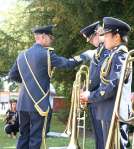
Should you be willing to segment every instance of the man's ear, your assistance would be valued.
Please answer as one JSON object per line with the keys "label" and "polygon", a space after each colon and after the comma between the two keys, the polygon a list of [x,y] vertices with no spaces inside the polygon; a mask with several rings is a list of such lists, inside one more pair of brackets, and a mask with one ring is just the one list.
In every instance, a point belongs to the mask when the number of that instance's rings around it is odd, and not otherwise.
{"label": "man's ear", "polygon": [[118,33],[114,35],[115,40],[116,42],[120,42],[121,40],[120,34]]}

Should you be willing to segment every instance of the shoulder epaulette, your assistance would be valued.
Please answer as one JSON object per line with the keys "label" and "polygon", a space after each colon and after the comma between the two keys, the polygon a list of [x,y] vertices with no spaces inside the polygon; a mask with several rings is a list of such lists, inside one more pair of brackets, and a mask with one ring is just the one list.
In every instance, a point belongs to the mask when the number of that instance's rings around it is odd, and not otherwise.
{"label": "shoulder epaulette", "polygon": [[49,52],[50,51],[53,51],[55,49],[51,47],[48,47]]}
{"label": "shoulder epaulette", "polygon": [[121,51],[128,53],[128,48],[124,45],[122,45],[116,50]]}

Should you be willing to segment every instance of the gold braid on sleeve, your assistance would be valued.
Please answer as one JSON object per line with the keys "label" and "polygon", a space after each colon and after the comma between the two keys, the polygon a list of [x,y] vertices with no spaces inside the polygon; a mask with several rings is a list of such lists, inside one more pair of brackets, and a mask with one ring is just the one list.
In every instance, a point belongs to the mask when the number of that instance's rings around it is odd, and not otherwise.
{"label": "gold braid on sleeve", "polygon": [[52,77],[53,72],[54,74],[54,70],[55,68],[52,69],[51,62],[50,51],[53,51],[55,49],[51,47],[48,47],[47,55],[48,67],[48,75],[51,79]]}

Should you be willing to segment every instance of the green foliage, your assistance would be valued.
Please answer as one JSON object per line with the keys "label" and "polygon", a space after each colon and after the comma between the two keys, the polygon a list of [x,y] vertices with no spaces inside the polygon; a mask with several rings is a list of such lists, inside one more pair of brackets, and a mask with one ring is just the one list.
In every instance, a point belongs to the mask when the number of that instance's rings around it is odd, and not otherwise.
{"label": "green foliage", "polygon": [[7,147],[13,147],[15,149],[15,145],[16,141],[15,139],[8,138],[4,131],[4,117],[0,116],[0,137],[1,135],[0,143],[0,147],[1,149],[5,147],[9,148]]}
{"label": "green foliage", "polygon": [[[0,74],[4,74],[8,72],[9,69],[12,65],[15,59],[18,54],[18,52],[31,46],[34,41],[32,36],[31,29],[36,26],[39,26],[51,24],[57,24],[57,25],[54,31],[55,37],[55,42],[53,46],[58,54],[67,57],[77,55],[83,51],[91,47],[86,43],[84,38],[80,36],[79,32],[81,28],[103,18],[105,16],[111,16],[119,18],[127,22],[134,28],[134,1],[130,0],[18,0],[16,7],[11,9],[7,14],[3,14],[6,18],[1,26],[0,31],[0,60],[1,58],[0,65]],[[54,81],[57,87],[57,89],[60,95],[65,95],[70,94],[73,81],[75,77],[75,72],[78,70],[68,71],[61,71],[57,70],[54,75]],[[134,33],[133,35],[134,30],[130,34],[129,47],[131,50],[134,46]]]}
{"label": "green foliage", "polygon": [[63,70],[62,71],[56,70],[53,76],[53,83],[55,87],[56,91],[56,94],[59,96],[63,96],[67,98],[68,99],[72,98],[71,97],[72,88],[74,79],[75,79],[75,75],[73,74],[76,74],[76,71],[74,70],[71,71]]}
{"label": "green foliage", "polygon": [[3,82],[4,83],[0,78],[0,90],[3,90],[4,86]]}
{"label": "green foliage", "polygon": [[9,91],[11,92],[18,91],[19,86],[14,82],[9,86]]}
{"label": "green foliage", "polygon": [[[98,20],[103,20],[101,19],[105,16],[111,16],[116,17],[122,19],[130,24],[131,24],[132,28],[134,27],[134,15],[133,17],[134,11],[134,2],[131,0],[125,1],[127,0],[108,0],[106,1],[98,0],[47,0],[33,0],[29,6],[27,7],[30,13],[30,17],[29,24],[41,25],[48,24],[57,24],[55,31],[56,40],[54,46],[57,52],[58,53],[67,57],[81,53],[84,49],[87,49],[87,45],[84,40],[80,35],[79,32],[82,27],[92,23]],[[71,86],[74,79],[74,71],[68,72],[58,72],[58,70],[55,74],[55,80],[60,81],[59,88],[59,90],[60,94],[64,92],[64,94],[69,93],[68,89],[70,85]],[[134,46],[133,37],[133,31],[130,35],[130,38],[129,47],[131,50]],[[61,82],[61,76],[63,76],[64,81],[62,80]]]}
{"label": "green foliage", "polygon": [[5,74],[4,75],[8,73],[9,68],[11,67],[15,60],[16,56],[17,56],[19,51],[24,50],[28,45],[30,41],[28,40],[31,40],[27,35],[29,31],[26,30],[25,25],[27,21],[26,20],[28,19],[26,15],[23,14],[24,10],[25,6],[26,7],[24,3],[22,1],[21,3],[17,3],[15,7],[11,9],[8,10],[8,12],[2,14],[3,17],[4,15],[4,20],[2,24],[0,24],[0,60],[1,58],[0,65],[0,69],[1,67],[0,73],[1,75]]}

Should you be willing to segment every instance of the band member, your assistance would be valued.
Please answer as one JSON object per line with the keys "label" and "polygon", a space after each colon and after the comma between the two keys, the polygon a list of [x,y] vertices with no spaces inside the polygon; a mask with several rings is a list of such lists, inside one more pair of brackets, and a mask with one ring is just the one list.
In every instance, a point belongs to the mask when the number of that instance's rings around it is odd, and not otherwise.
{"label": "band member", "polygon": [[10,101],[10,108],[6,113],[5,123],[6,122],[4,129],[5,131],[8,135],[9,136],[15,138],[16,138],[17,133],[19,130],[19,122],[18,115],[16,110],[16,106],[17,100],[13,99],[11,100]]}
{"label": "band member", "polygon": [[75,59],[76,58],[68,59],[59,56],[55,53],[54,49],[50,47],[53,42],[54,38],[52,31],[52,30],[54,26],[49,25],[51,26],[41,27],[33,29],[34,36],[36,41],[31,48],[28,49],[23,51],[19,54],[15,63],[11,69],[9,73],[9,78],[10,80],[22,83],[18,102],[17,106],[17,110],[19,114],[20,130],[20,134],[17,145],[17,149],[40,149],[42,141],[42,134],[46,134],[44,133],[46,132],[42,133],[45,120],[49,111],[50,104],[49,101],[49,91],[50,85],[51,71],[53,67],[59,68],[69,69],[73,68],[81,62]]}
{"label": "band member", "polygon": [[84,102],[94,103],[96,106],[96,113],[97,119],[101,120],[102,124],[104,141],[104,144],[106,144],[107,137],[110,125],[110,123],[113,111],[118,85],[119,80],[121,72],[121,69],[126,56],[126,54],[128,50],[126,46],[127,36],[127,34],[130,30],[130,26],[126,23],[122,21],[115,18],[109,17],[105,17],[103,18],[104,28],[104,47],[110,51],[110,55],[105,59],[101,67],[100,75],[101,81],[98,89],[91,93],[88,97],[83,95],[81,96],[81,100]]}
{"label": "band member", "polygon": [[[108,54],[108,51],[104,49],[102,37],[100,37],[100,33],[102,29],[102,28],[99,24],[101,23],[98,21],[86,27],[80,31],[83,36],[87,39],[87,43],[88,42],[97,48],[96,50],[89,50],[85,52],[80,55],[83,60],[86,61],[90,60],[90,66],[89,70],[90,74],[89,76],[90,82],[89,87],[89,91],[92,92],[97,89],[100,83],[100,78],[99,74],[101,65],[104,60]],[[104,145],[103,136],[102,130],[101,121],[96,119],[96,108],[95,104],[90,103],[89,105],[88,103],[89,114],[91,117],[95,134],[96,149],[104,149]]]}

